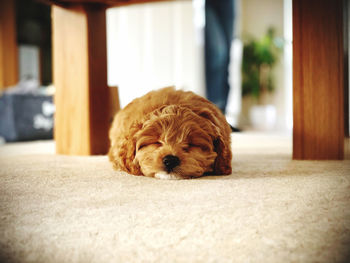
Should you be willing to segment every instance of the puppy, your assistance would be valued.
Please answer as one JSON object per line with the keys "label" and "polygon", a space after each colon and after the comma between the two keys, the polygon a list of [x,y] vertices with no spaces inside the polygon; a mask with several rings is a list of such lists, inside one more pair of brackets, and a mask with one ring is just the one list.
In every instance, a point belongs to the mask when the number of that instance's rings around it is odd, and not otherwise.
{"label": "puppy", "polygon": [[109,158],[115,169],[125,171],[134,175],[141,175],[163,179],[182,179],[195,178],[207,174],[227,175],[232,173],[231,161],[232,157],[230,136],[231,130],[224,116],[216,106],[207,100],[191,92],[180,91],[170,87],[151,92],[133,101],[122,110],[117,113],[113,121],[109,134],[111,144],[109,152]]}

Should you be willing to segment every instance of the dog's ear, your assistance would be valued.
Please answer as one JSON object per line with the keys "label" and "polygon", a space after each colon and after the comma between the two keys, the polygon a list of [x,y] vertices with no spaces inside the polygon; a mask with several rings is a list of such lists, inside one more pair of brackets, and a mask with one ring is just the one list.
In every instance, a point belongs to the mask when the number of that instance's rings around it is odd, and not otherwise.
{"label": "dog's ear", "polygon": [[223,138],[219,133],[218,135],[214,140],[213,142],[215,151],[217,154],[217,156],[214,163],[214,173],[220,175],[228,175],[232,173],[232,168],[231,163],[232,155],[230,147],[229,142],[224,142]]}
{"label": "dog's ear", "polygon": [[108,155],[110,160],[113,164],[114,168],[118,170],[123,170],[135,175],[142,175],[138,162],[134,162],[136,151],[136,134],[140,129],[141,124],[135,122],[131,127],[128,134],[120,140],[116,140],[115,144],[111,145]]}
{"label": "dog's ear", "polygon": [[212,136],[213,140],[214,149],[217,154],[214,164],[214,173],[219,175],[227,175],[232,173],[231,159],[232,159],[230,140],[228,139],[225,140],[222,132],[230,133],[228,131],[224,131],[220,129],[226,129],[225,125],[222,123],[226,121],[224,118],[220,118],[220,113],[218,109],[216,110],[212,108],[211,110],[207,108],[202,109],[197,110],[197,114],[209,121],[211,124],[211,130],[210,132]]}
{"label": "dog's ear", "polygon": [[209,121],[211,127],[208,132],[210,133],[213,139],[214,150],[217,154],[214,164],[214,173],[220,175],[227,175],[232,173],[232,168],[231,163],[232,155],[231,150],[230,139],[224,138],[222,132],[226,133],[230,133],[230,129],[225,126],[224,122],[226,122],[225,118],[221,114],[220,110],[213,106],[209,108],[198,107],[196,108],[192,108],[193,111],[201,117]]}

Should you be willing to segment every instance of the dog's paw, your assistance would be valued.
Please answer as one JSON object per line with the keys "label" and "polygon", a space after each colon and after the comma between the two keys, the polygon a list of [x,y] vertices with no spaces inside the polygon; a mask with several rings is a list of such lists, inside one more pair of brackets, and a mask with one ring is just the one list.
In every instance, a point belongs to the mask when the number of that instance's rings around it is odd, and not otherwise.
{"label": "dog's paw", "polygon": [[162,180],[179,180],[184,178],[178,176],[174,174],[170,174],[165,172],[159,172],[157,173],[156,173],[154,177]]}

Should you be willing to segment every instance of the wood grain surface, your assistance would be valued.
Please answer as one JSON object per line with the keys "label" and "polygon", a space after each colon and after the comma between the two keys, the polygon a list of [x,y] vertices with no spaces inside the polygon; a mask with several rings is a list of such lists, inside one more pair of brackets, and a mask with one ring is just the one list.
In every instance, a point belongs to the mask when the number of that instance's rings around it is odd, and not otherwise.
{"label": "wood grain surface", "polygon": [[55,101],[56,108],[54,133],[57,153],[64,154],[80,155],[103,154],[107,152],[109,144],[108,138],[110,101],[110,92],[107,86],[106,30],[105,8],[90,8],[82,6],[68,9],[54,6],[52,10],[53,28],[53,73],[54,84],[56,88]]}
{"label": "wood grain surface", "polygon": [[343,1],[339,0],[293,0],[293,114],[294,118],[293,139],[293,159],[343,159],[344,155],[344,69],[343,34]]}
{"label": "wood grain surface", "polygon": [[1,0],[0,3],[0,90],[13,85],[17,84],[18,80],[18,51],[17,47],[15,15],[15,9],[14,0]]}

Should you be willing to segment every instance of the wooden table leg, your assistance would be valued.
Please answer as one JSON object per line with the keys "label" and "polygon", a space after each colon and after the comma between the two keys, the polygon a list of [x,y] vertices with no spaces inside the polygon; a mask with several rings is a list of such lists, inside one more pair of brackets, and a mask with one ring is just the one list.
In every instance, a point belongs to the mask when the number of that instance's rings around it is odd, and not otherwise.
{"label": "wooden table leg", "polygon": [[103,154],[107,153],[109,144],[108,131],[110,122],[109,109],[109,90],[107,86],[106,30],[105,8],[101,6],[83,6],[71,8],[65,8],[53,6],[52,10],[53,30],[53,74],[54,84],[56,88],[55,101],[56,106],[54,135],[56,142],[56,152],[60,154],[80,155]]}
{"label": "wooden table leg", "polygon": [[18,80],[18,55],[16,34],[15,11],[15,0],[7,0],[5,1],[0,1],[0,90],[13,85],[17,84]]}
{"label": "wooden table leg", "polygon": [[343,0],[293,0],[293,96],[294,102],[293,155],[293,159],[344,159],[344,89],[345,85],[344,78],[343,26]]}

